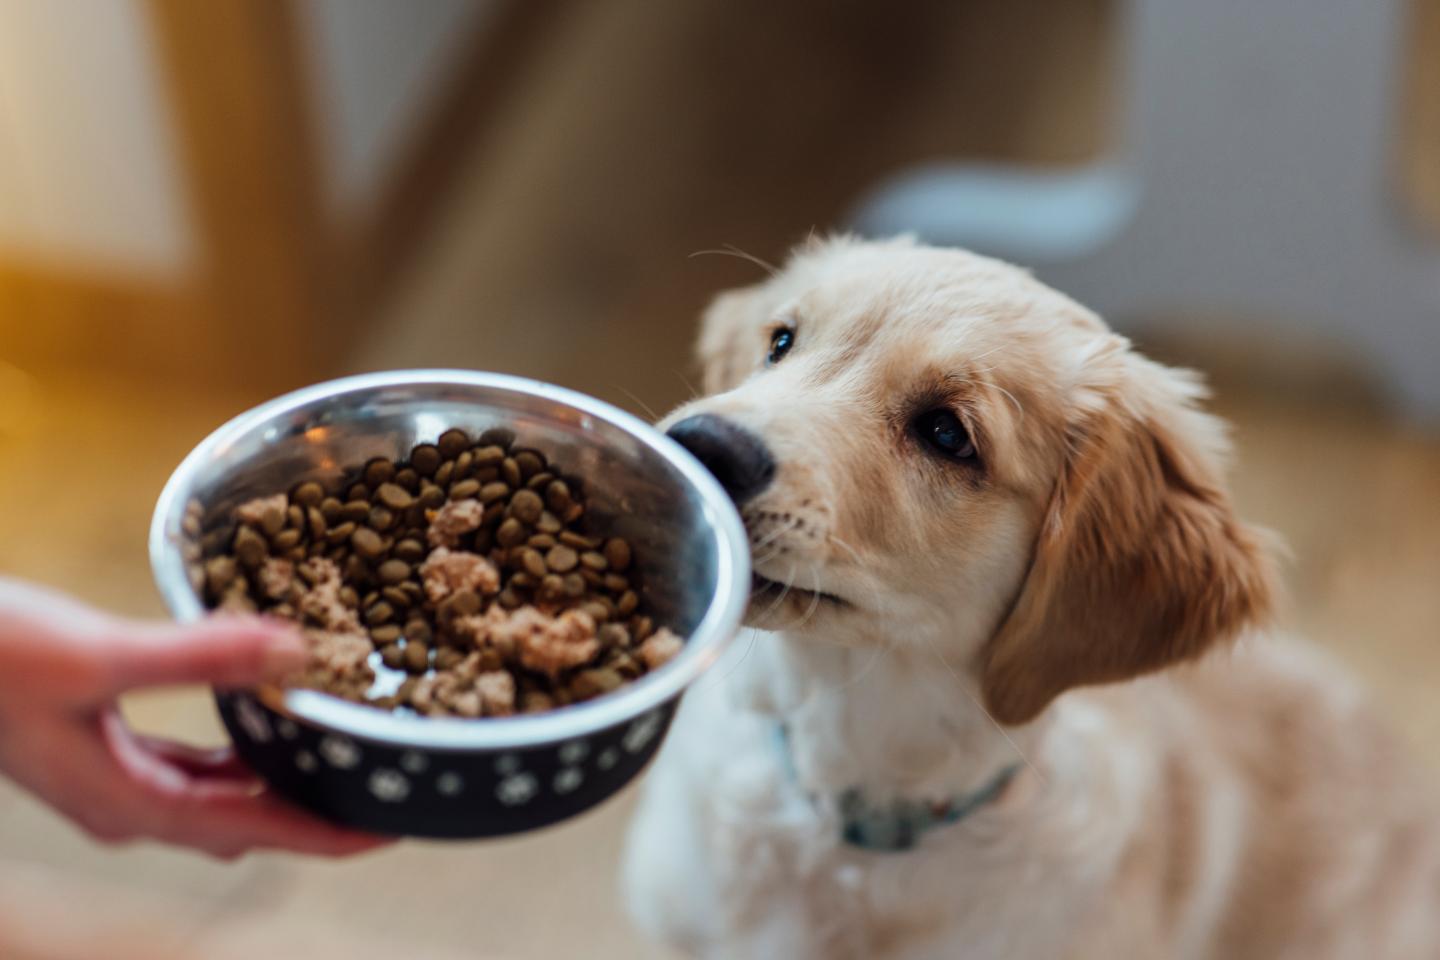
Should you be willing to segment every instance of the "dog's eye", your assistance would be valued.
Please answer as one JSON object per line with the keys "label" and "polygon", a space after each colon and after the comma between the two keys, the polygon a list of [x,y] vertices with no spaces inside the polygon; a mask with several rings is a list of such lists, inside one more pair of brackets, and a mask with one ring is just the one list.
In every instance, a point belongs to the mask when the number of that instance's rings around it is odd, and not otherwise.
{"label": "dog's eye", "polygon": [[772,333],[767,358],[767,363],[772,365],[780,362],[793,346],[795,337],[794,330],[785,326],[777,329]]}
{"label": "dog's eye", "polygon": [[914,420],[914,432],[927,445],[948,458],[959,461],[975,461],[979,455],[967,430],[954,413],[945,409],[935,409],[922,414]]}

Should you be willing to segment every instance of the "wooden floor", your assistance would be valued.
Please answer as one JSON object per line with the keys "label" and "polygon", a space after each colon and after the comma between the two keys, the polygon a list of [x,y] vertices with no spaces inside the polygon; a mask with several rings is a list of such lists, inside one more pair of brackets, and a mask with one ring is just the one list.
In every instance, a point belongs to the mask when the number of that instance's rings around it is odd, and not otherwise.
{"label": "wooden floor", "polygon": [[[712,2],[583,4],[549,49],[493,152],[475,158],[445,223],[351,366],[357,369],[429,364],[512,370],[568,384],[638,410],[662,409],[687,395],[687,351],[696,311],[711,291],[755,278],[754,265],[728,258],[687,258],[691,251],[733,242],[771,258],[815,224],[838,223],[861,188],[900,159],[930,152],[1071,162],[1102,142],[1102,3],[984,3],[947,6],[945,28],[868,11],[891,5],[846,5],[847,28],[818,29],[790,5],[768,5],[766,31],[749,29]],[[662,957],[628,929],[615,898],[615,865],[632,798],[627,795],[579,821],[526,839],[471,845],[406,844],[342,865],[263,855],[225,866],[169,849],[100,849],[13,788],[0,783],[0,957],[21,959],[313,957]],[[1202,362],[1217,374],[1219,409],[1235,421],[1239,456],[1234,480],[1245,515],[1282,533],[1291,546],[1292,625],[1347,660],[1369,682],[1422,763],[1435,763],[1440,717],[1440,439],[1397,424],[1325,371],[1291,363],[1298,352],[1277,348],[1258,366],[1249,349],[1204,352],[1171,345],[1160,352]],[[0,570],[57,585],[125,614],[160,616],[144,551],[149,509],[167,474],[197,439],[260,396],[178,394],[123,379],[34,382],[0,368]],[[185,689],[134,696],[126,710],[139,727],[207,743],[223,737],[204,691]],[[840,58],[853,65],[837,94],[814,86]],[[901,49],[908,69],[883,90],[872,82]],[[921,135],[935,115],[973,117],[940,137]],[[869,64],[853,36],[867,36],[893,55]],[[814,103],[844,103],[843,115],[814,109]]]}

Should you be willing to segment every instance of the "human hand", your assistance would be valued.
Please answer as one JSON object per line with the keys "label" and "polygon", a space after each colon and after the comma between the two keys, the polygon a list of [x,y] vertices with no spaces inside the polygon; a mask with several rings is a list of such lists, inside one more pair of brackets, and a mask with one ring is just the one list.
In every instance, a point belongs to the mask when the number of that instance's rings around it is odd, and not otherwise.
{"label": "human hand", "polygon": [[252,849],[266,848],[329,856],[358,853],[384,843],[383,839],[338,828],[308,815],[273,796],[238,762],[231,749],[204,750],[132,732],[120,715],[116,698],[123,692],[138,687],[194,682],[240,687],[284,675],[303,666],[306,656],[302,639],[292,627],[257,618],[217,617],[191,625],[140,623],[111,616],[49,591],[0,577],[0,771],[104,843],[150,838],[232,859]]}

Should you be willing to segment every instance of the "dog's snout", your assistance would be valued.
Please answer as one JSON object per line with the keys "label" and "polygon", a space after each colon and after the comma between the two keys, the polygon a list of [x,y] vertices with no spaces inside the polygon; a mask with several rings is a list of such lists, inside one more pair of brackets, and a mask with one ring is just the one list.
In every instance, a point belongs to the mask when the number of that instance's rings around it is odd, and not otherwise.
{"label": "dog's snout", "polygon": [[712,414],[699,414],[682,420],[671,427],[666,433],[693,454],[714,475],[737,505],[742,505],[763,491],[775,476],[775,463],[768,449],[758,437],[731,421]]}

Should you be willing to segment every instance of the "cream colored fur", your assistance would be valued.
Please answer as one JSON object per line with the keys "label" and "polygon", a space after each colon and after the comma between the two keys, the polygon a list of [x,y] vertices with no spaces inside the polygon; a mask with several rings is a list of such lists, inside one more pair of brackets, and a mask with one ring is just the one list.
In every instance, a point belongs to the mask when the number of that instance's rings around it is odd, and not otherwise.
{"label": "cream colored fur", "polygon": [[[667,421],[704,411],[728,417],[763,438],[779,465],[774,484],[743,509],[759,574],[794,588],[757,595],[746,636],[687,696],[633,821],[624,871],[628,905],[644,929],[696,956],[720,958],[1400,958],[1440,956],[1440,851],[1429,797],[1356,688],[1309,648],[1274,636],[1268,540],[1235,519],[1222,480],[1226,444],[1222,424],[1198,409],[1198,380],[1143,359],[1091,313],[1014,268],[962,252],[838,239],[809,245],[768,282],[717,298],[700,339],[709,396],[680,408]],[[1023,770],[995,803],[900,854],[844,846],[832,798],[853,787],[873,798],[947,799],[974,791],[1018,757]],[[934,407],[956,411],[979,446],[979,464],[949,462],[927,450],[910,429],[916,415]],[[776,324],[795,328],[795,348],[773,367],[763,363]],[[790,730],[788,757],[775,733],[781,720]]]}

